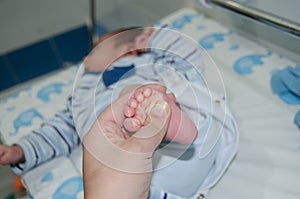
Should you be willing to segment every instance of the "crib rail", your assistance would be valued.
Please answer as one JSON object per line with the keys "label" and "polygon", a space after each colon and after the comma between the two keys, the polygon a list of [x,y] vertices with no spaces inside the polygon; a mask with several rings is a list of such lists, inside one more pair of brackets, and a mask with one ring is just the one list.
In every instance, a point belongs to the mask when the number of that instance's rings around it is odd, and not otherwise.
{"label": "crib rail", "polygon": [[271,25],[285,31],[297,36],[300,36],[300,24],[292,21],[273,14],[257,9],[249,7],[246,6],[232,0],[206,0],[207,2],[230,10],[243,15],[249,17],[266,24]]}

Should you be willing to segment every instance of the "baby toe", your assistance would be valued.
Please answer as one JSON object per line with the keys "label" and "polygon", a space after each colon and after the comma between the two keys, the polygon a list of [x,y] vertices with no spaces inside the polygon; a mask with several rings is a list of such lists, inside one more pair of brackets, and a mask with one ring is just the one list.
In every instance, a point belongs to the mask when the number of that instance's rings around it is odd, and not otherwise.
{"label": "baby toe", "polygon": [[128,102],[128,106],[134,109],[138,107],[138,101],[136,99],[132,99]]}
{"label": "baby toe", "polygon": [[136,118],[126,118],[124,121],[123,125],[126,131],[131,132],[129,133],[133,133],[137,131],[141,128],[141,122]]}
{"label": "baby toe", "polygon": [[136,110],[133,108],[129,106],[125,106],[123,112],[126,117],[133,117],[135,114]]}
{"label": "baby toe", "polygon": [[136,95],[136,98],[137,102],[141,103],[142,102],[144,101],[145,97],[143,94],[144,93],[140,93]]}
{"label": "baby toe", "polygon": [[139,104],[140,103],[143,102],[145,98],[147,98],[151,96],[152,95],[152,91],[151,88],[149,88],[145,87],[147,88],[142,88],[138,91],[135,93],[135,98]]}
{"label": "baby toe", "polygon": [[148,98],[149,97],[151,96],[152,92],[153,91],[149,88],[145,88],[145,90],[143,92],[144,97]]}

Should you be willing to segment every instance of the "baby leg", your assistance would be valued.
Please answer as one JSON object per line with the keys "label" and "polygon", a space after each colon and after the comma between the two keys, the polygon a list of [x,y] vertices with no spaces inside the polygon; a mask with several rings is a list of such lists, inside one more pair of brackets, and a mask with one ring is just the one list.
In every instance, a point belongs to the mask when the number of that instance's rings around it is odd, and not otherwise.
{"label": "baby leg", "polygon": [[154,105],[159,101],[163,100],[167,102],[171,108],[172,112],[169,127],[165,139],[171,141],[175,141],[184,144],[189,144],[193,142],[197,135],[197,130],[194,124],[189,118],[180,108],[176,103],[175,97],[171,94],[166,94],[166,88],[159,85],[147,85],[139,88],[135,91],[129,100],[127,106],[125,106],[124,111],[125,119],[123,123],[124,129],[127,133],[134,133],[138,131],[141,127],[147,123],[147,116]]}

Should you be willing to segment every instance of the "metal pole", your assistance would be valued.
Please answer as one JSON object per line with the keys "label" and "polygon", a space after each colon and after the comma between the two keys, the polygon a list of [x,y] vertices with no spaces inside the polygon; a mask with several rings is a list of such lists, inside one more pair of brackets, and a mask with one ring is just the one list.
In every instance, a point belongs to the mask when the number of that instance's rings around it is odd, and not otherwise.
{"label": "metal pole", "polygon": [[96,21],[96,15],[95,4],[95,0],[90,0],[90,34],[89,32],[90,40],[90,49],[92,49],[94,45],[94,36],[97,34],[95,33],[96,27],[95,29]]}
{"label": "metal pole", "polygon": [[267,24],[270,24],[283,30],[295,35],[300,36],[300,24],[292,21],[273,14],[265,12],[261,10],[248,7],[237,2],[230,0],[207,0],[207,1],[224,8],[231,10],[235,12],[254,19]]}

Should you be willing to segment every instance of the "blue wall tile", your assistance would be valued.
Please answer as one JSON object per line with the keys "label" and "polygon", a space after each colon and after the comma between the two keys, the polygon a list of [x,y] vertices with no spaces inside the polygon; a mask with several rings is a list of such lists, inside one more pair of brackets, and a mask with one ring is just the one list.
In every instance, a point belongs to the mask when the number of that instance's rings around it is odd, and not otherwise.
{"label": "blue wall tile", "polygon": [[25,81],[35,77],[41,75],[59,68],[62,64],[58,57],[57,57],[52,49],[48,40],[40,42],[10,53],[6,56],[8,60],[13,67],[17,75],[20,79],[20,81]]}
{"label": "blue wall tile", "polygon": [[62,34],[57,36],[53,38],[60,55],[63,62],[76,62],[81,61],[83,57],[87,55],[89,52],[89,31],[87,26],[85,25]]}
{"label": "blue wall tile", "polygon": [[6,54],[0,56],[0,90],[10,87],[18,83],[20,83],[38,76],[44,74],[62,67],[64,62],[77,62],[82,60],[82,58],[88,54],[90,50],[89,41],[89,31],[87,26],[83,25],[72,30],[65,32],[61,34],[41,41],[36,43],[17,50],[10,53]]}
{"label": "blue wall tile", "polygon": [[0,57],[0,90],[2,90],[12,86],[19,82],[17,77],[14,74],[11,68],[9,68],[9,64],[8,66],[5,60],[5,57],[1,56]]}

